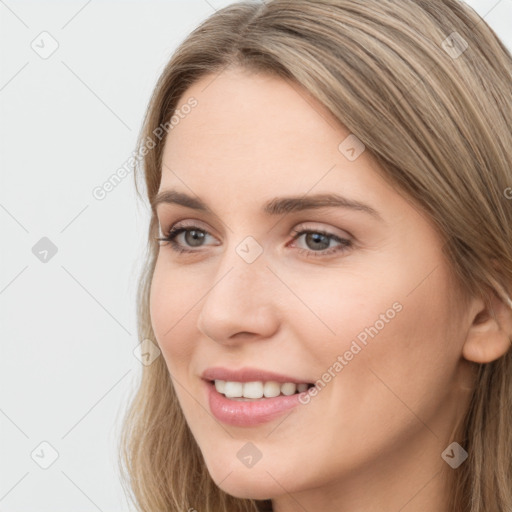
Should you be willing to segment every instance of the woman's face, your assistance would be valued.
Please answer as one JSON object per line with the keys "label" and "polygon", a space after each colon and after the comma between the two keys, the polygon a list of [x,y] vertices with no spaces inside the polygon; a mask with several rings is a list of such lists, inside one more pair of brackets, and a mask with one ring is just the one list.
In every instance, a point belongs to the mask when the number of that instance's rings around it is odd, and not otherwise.
{"label": "woman's face", "polygon": [[[343,494],[343,504],[358,499],[360,505],[380,493],[388,504],[410,500],[447,465],[440,455],[453,440],[449,435],[463,407],[458,391],[465,362],[460,357],[468,318],[458,309],[440,237],[425,216],[382,178],[373,157],[304,90],[277,78],[230,69],[218,76],[210,75],[191,86],[179,102],[178,109],[193,97],[198,101],[169,133],[164,151],[160,192],[174,191],[206,206],[177,204],[170,195],[156,207],[163,237],[173,227],[189,229],[174,236],[179,252],[169,242],[161,245],[152,283],[150,310],[155,335],[173,381],[179,402],[213,479],[223,490],[237,497],[295,499],[309,510],[319,510],[322,498],[333,504],[336,491]],[[243,400],[223,397],[209,381],[230,380],[223,392],[234,395],[244,387],[247,393],[275,392],[276,385],[264,383],[280,379],[263,371],[285,376],[280,380],[316,384],[316,393]],[[320,201],[328,195],[343,196],[347,205]],[[203,379],[203,371],[221,368],[234,374],[209,374]],[[276,390],[288,393],[287,386]]]}

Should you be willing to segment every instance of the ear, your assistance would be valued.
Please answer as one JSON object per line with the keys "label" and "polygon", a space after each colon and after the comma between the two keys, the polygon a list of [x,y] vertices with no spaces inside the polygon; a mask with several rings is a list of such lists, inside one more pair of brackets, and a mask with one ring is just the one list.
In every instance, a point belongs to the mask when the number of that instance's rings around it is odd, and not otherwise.
{"label": "ear", "polygon": [[500,358],[509,350],[512,344],[512,308],[493,291],[491,291],[486,298],[481,298],[475,299],[472,303],[472,323],[468,331],[467,337],[462,350],[462,354],[467,360],[479,363],[488,363]]}

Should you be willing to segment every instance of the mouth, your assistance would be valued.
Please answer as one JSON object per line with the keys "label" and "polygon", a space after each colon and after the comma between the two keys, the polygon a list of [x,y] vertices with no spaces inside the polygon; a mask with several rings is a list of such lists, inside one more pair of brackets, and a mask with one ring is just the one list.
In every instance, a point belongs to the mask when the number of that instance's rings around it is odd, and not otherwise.
{"label": "mouth", "polygon": [[312,387],[314,387],[314,383],[301,383],[269,381],[253,381],[247,382],[216,380],[210,380],[209,382],[215,389],[220,394],[229,399],[237,401],[254,401],[275,398],[281,396],[289,396],[299,394],[306,391]]}
{"label": "mouth", "polygon": [[274,420],[286,412],[296,407],[303,402],[300,398],[308,394],[308,389],[315,386],[311,383],[294,383],[286,382],[282,383],[275,381],[254,381],[246,382],[211,380],[203,379],[205,390],[205,396],[210,411],[216,419],[228,425],[239,427],[255,427]]}

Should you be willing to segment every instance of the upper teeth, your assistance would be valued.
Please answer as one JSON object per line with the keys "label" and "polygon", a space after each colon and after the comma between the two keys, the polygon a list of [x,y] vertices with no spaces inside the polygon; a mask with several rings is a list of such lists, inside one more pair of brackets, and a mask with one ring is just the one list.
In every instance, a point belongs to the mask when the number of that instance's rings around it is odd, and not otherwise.
{"label": "upper teeth", "polygon": [[219,380],[215,380],[215,387],[218,392],[223,394],[227,397],[261,398],[264,396],[268,398],[278,396],[282,393],[284,395],[292,395],[297,391],[302,392],[308,390],[308,383],[302,383],[298,384],[292,383],[281,383],[273,381],[264,382],[260,381],[246,382],[240,382]]}

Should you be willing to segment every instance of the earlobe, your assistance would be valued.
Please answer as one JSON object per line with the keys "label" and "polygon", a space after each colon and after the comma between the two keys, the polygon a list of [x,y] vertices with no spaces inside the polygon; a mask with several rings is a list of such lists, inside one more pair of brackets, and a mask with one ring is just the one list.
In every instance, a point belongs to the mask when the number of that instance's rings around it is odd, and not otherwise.
{"label": "earlobe", "polygon": [[512,342],[512,310],[509,305],[495,293],[491,292],[487,304],[482,299],[476,302],[479,306],[472,319],[472,323],[468,331],[467,337],[462,350],[462,354],[465,359],[478,363],[488,363],[500,358],[511,348]]}

